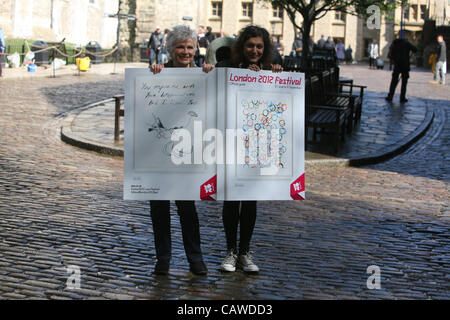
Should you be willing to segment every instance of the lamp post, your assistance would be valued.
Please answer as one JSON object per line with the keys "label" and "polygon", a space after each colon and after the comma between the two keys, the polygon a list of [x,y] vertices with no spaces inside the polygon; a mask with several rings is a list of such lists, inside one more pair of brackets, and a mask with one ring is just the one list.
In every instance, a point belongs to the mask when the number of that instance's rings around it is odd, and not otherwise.
{"label": "lamp post", "polygon": [[135,20],[137,15],[133,14],[121,14],[120,11],[120,6],[119,6],[117,14],[109,14],[108,17],[117,17],[118,22],[117,25],[116,45],[116,51],[114,65],[114,70],[112,74],[117,74],[116,71],[116,63],[117,65],[119,59],[120,39],[120,21],[122,18],[126,18],[129,20]]}
{"label": "lamp post", "polygon": [[399,38],[402,39],[404,38],[404,0],[402,0],[401,5],[401,22],[400,27]]}

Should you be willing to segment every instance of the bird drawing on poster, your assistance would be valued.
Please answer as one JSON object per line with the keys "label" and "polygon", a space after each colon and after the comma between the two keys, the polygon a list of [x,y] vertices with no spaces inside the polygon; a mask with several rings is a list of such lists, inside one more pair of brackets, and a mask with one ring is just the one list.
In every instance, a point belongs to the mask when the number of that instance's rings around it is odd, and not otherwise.
{"label": "bird drawing on poster", "polygon": [[[170,127],[166,127],[163,123],[160,117],[159,117],[152,113],[154,120],[148,129],[148,132],[152,133],[156,133],[156,137],[159,139],[170,139],[174,131],[178,129],[183,129],[189,127],[194,118],[198,118],[198,114],[193,111],[189,111],[186,113],[187,117],[185,125]],[[163,147],[162,152],[168,156],[171,156],[174,144],[174,141],[168,141]]]}

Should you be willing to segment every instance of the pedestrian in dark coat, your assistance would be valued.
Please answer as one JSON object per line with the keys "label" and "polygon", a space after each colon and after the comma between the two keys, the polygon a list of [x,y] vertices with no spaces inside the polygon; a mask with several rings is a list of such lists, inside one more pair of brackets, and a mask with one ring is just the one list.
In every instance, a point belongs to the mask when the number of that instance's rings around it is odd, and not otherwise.
{"label": "pedestrian in dark coat", "polygon": [[206,37],[209,43],[209,44],[213,42],[214,41],[216,37],[215,36],[212,32],[212,28],[209,26],[205,29],[207,29],[207,33],[206,31],[205,36]]}
{"label": "pedestrian in dark coat", "polygon": [[341,64],[345,59],[345,45],[341,42],[343,41],[339,41],[337,45],[336,46],[336,54],[337,58]]}
{"label": "pedestrian in dark coat", "polygon": [[324,35],[321,35],[321,37],[318,41],[317,44],[317,48],[320,49],[324,49],[325,45],[325,41],[326,42],[324,38]]}
{"label": "pedestrian in dark coat", "polygon": [[345,51],[345,59],[346,63],[351,63],[353,59],[352,56],[352,49],[350,45],[349,45],[347,49]]}
{"label": "pedestrian in dark coat", "polygon": [[391,49],[390,54],[389,54],[394,64],[394,68],[391,81],[388,95],[385,99],[388,101],[392,101],[395,91],[397,85],[399,81],[399,77],[401,74],[402,79],[400,99],[401,103],[407,102],[406,96],[407,82],[409,77],[410,65],[410,56],[411,52],[416,53],[418,49],[409,42],[402,38],[394,40]]}
{"label": "pedestrian in dark coat", "polygon": [[161,28],[157,27],[154,33],[151,34],[148,44],[149,51],[150,55],[149,59],[149,63],[151,66],[156,58],[155,63],[160,64],[161,62],[161,48],[163,44],[163,40],[164,36],[161,32]]}

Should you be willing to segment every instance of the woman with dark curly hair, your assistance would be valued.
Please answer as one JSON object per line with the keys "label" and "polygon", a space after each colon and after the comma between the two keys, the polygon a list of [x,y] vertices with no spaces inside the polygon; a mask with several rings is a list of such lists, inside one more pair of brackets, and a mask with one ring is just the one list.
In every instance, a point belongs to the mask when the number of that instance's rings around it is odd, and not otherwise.
{"label": "woman with dark curly hair", "polygon": [[[224,205],[222,215],[226,238],[228,254],[221,265],[221,271],[234,272],[237,266],[246,272],[258,272],[260,268],[253,262],[249,252],[249,247],[256,220],[257,206],[256,201],[224,201]],[[218,63],[217,62],[216,67],[225,67],[246,68],[254,71],[267,70],[271,70],[274,72],[279,72],[283,71],[282,67],[277,64],[272,64],[274,50],[269,33],[263,28],[256,26],[248,26],[241,30],[238,39],[232,46],[232,58]],[[237,245],[237,230],[240,223],[240,231],[239,248]]]}
{"label": "woman with dark curly hair", "polygon": [[265,70],[271,70],[274,72],[282,72],[282,67],[277,64],[272,64],[274,51],[272,42],[271,42],[269,33],[266,29],[256,26],[250,25],[241,30],[238,38],[232,47],[232,58],[218,63],[215,67],[224,67],[247,68],[254,71]]}

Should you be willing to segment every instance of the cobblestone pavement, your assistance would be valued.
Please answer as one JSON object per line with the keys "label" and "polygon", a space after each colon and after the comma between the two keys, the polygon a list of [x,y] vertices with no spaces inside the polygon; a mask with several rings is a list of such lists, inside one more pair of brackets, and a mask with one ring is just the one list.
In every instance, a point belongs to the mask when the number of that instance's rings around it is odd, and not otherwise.
{"label": "cobblestone pavement", "polygon": [[[122,201],[123,158],[100,155],[65,144],[59,139],[59,127],[66,113],[78,106],[109,97],[122,91],[122,75],[46,78],[1,81],[0,152],[0,297],[4,299],[133,299],[169,299],[176,298],[199,299],[235,298],[246,299],[309,299],[316,298],[381,299],[450,299],[450,264],[449,157],[450,141],[448,88],[435,87],[425,81],[430,74],[413,71],[409,88],[410,95],[427,98],[436,112],[435,120],[426,135],[405,153],[387,162],[367,167],[328,167],[307,169],[307,201],[281,201],[259,202],[257,223],[252,244],[255,260],[262,270],[258,275],[246,275],[241,272],[222,274],[217,269],[224,255],[224,238],[220,213],[221,203],[198,203],[203,248],[209,271],[208,277],[195,277],[188,272],[177,215],[172,215],[174,256],[169,277],[151,275],[155,259],[148,203]],[[381,92],[387,88],[390,74],[385,71],[364,71],[361,66],[343,67],[342,74],[351,75],[360,83],[366,81],[374,92]],[[381,289],[368,290],[366,284],[370,264],[381,268]],[[67,289],[67,267],[77,265],[81,271],[81,289]]]}

